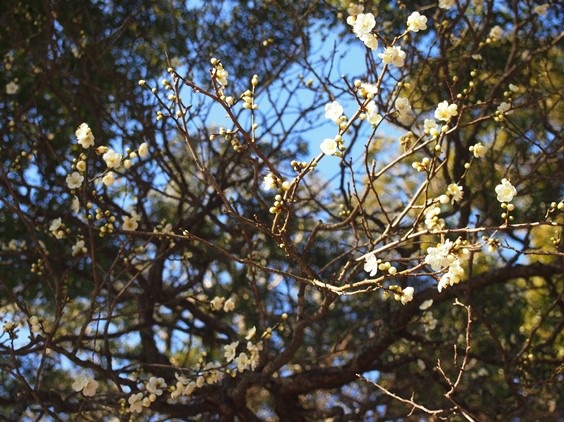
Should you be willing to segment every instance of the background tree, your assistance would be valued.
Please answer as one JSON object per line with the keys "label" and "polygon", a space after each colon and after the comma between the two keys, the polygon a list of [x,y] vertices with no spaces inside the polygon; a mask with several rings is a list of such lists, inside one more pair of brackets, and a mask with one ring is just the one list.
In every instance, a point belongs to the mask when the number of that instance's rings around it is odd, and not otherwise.
{"label": "background tree", "polygon": [[0,196],[1,266],[0,406],[5,420],[384,420],[432,418],[475,421],[513,418],[555,420],[562,414],[563,287],[562,234],[563,186],[561,5],[521,1],[459,2],[443,0],[423,6],[411,2],[158,2],[83,2],[72,7],[65,2],[8,2],[1,17],[0,48],[3,57]]}

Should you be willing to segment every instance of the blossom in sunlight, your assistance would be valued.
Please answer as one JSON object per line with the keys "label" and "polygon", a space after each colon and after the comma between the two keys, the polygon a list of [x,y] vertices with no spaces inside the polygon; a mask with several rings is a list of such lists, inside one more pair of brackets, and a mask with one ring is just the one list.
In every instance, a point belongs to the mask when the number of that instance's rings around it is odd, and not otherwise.
{"label": "blossom in sunlight", "polygon": [[511,104],[506,102],[501,102],[503,103],[500,103],[497,109],[497,112],[501,114],[510,114],[511,112]]}
{"label": "blossom in sunlight", "polygon": [[141,393],[132,394],[128,399],[130,413],[140,413],[142,412],[143,404],[143,397],[144,399],[143,393],[139,392]]}
{"label": "blossom in sunlight", "polygon": [[371,32],[375,25],[375,19],[373,13],[367,13],[365,14],[361,13],[356,16],[356,19],[353,25],[353,32],[359,37],[363,35]]}
{"label": "blossom in sunlight", "polygon": [[122,158],[123,158],[122,154],[116,152],[112,149],[108,149],[103,155],[102,157],[106,163],[106,164],[109,169],[114,168],[116,168],[120,166]]}
{"label": "blossom in sunlight", "polygon": [[212,307],[212,309],[217,311],[221,310],[225,302],[225,298],[217,296],[215,297],[214,297],[210,303]]}
{"label": "blossom in sunlight", "polygon": [[144,143],[141,144],[138,149],[138,153],[141,158],[145,158],[148,156],[149,152],[148,148],[148,144],[144,142]]}
{"label": "blossom in sunlight", "polygon": [[453,262],[449,265],[448,270],[441,278],[437,287],[439,292],[444,288],[451,286],[460,282],[462,277],[464,276],[464,269],[461,267],[459,259],[456,258]]}
{"label": "blossom in sunlight", "polygon": [[407,27],[408,31],[414,32],[418,32],[418,31],[427,29],[427,17],[423,15],[422,15],[418,12],[414,12],[408,17],[407,22]]}
{"label": "blossom in sunlight", "polygon": [[500,184],[496,186],[495,191],[497,195],[497,200],[502,203],[504,202],[508,203],[512,201],[513,197],[517,194],[516,188],[512,185],[510,181],[505,178],[502,179]]}
{"label": "blossom in sunlight", "polygon": [[255,336],[256,332],[256,326],[253,326],[252,328],[248,330],[247,335],[245,337],[246,340],[249,340]]}
{"label": "blossom in sunlight", "polygon": [[66,177],[66,182],[69,189],[75,189],[80,188],[85,178],[76,171]]}
{"label": "blossom in sunlight", "polygon": [[133,212],[131,217],[129,216],[123,216],[123,221],[122,230],[127,231],[135,231],[138,227],[138,221],[140,220],[140,216],[134,212]]}
{"label": "blossom in sunlight", "polygon": [[19,88],[19,85],[14,81],[12,81],[7,84],[6,83],[5,91],[6,89],[6,94],[10,95],[14,95],[18,92]]}
{"label": "blossom in sunlight", "polygon": [[380,114],[378,114],[377,106],[374,101],[371,101],[366,107],[366,119],[371,125],[375,126],[379,124],[383,118]]}
{"label": "blossom in sunlight", "polygon": [[248,369],[251,363],[251,362],[248,355],[244,352],[243,352],[239,354],[239,355],[235,360],[235,361],[237,365],[237,369],[239,372],[243,372],[244,370]]}
{"label": "blossom in sunlight", "polygon": [[157,395],[158,396],[162,395],[163,391],[164,390],[162,389],[167,387],[167,385],[163,377],[157,377],[159,378],[152,376],[154,377],[150,377],[146,385],[146,389],[148,393]]}
{"label": "blossom in sunlight", "polygon": [[455,0],[439,0],[438,7],[447,10],[455,6],[456,4]]}
{"label": "blossom in sunlight", "polygon": [[92,132],[90,128],[87,123],[83,123],[76,129],[75,134],[77,141],[82,147],[86,149],[94,145],[94,141],[95,139]]}
{"label": "blossom in sunlight", "polygon": [[378,269],[378,261],[374,254],[372,253],[366,256],[365,255],[364,271],[368,272],[370,276],[370,277],[374,277],[377,273]]}
{"label": "blossom in sunlight", "polygon": [[548,3],[544,4],[535,6],[533,10],[536,14],[540,16],[544,16],[547,13],[549,5]]}
{"label": "blossom in sunlight", "polygon": [[436,119],[448,122],[454,116],[458,115],[457,104],[449,104],[446,100],[438,104],[437,108],[435,111],[434,115]]}
{"label": "blossom in sunlight", "polygon": [[378,55],[382,60],[384,64],[391,64],[397,67],[403,67],[405,63],[406,54],[400,47],[394,46],[396,47],[386,47],[383,53],[381,53]]}
{"label": "blossom in sunlight", "polygon": [[113,185],[115,182],[115,173],[111,171],[107,173],[106,173],[102,179],[103,184],[108,187]]}
{"label": "blossom in sunlight", "polygon": [[494,41],[498,41],[503,37],[504,33],[503,29],[498,25],[496,25],[490,30],[489,37]]}
{"label": "blossom in sunlight", "polygon": [[232,361],[235,358],[236,354],[236,350],[240,342],[236,341],[224,346],[224,356],[228,363]]}
{"label": "blossom in sunlight", "polygon": [[97,388],[99,384],[93,377],[90,377],[83,374],[79,374],[72,385],[73,390],[78,392],[82,391],[82,394],[89,397],[94,396],[96,393]]}
{"label": "blossom in sunlight", "polygon": [[235,306],[235,301],[234,299],[230,297],[225,302],[223,308],[224,312],[230,312],[234,310]]}
{"label": "blossom in sunlight", "polygon": [[263,179],[263,181],[262,185],[264,189],[268,191],[269,190],[277,189],[278,188],[278,184],[276,176],[272,173],[268,173]]}
{"label": "blossom in sunlight", "polygon": [[446,193],[450,196],[452,197],[453,202],[459,202],[463,197],[463,187],[453,183],[448,185]]}
{"label": "blossom in sunlight", "polygon": [[359,37],[361,41],[365,44],[366,47],[372,50],[377,50],[379,45],[378,38],[374,35],[370,33],[365,33],[367,34],[364,34]]}
{"label": "blossom in sunlight", "polygon": [[344,110],[342,106],[336,101],[331,102],[325,105],[325,117],[337,123],[340,118],[343,114]]}
{"label": "blossom in sunlight", "polygon": [[440,243],[435,247],[431,247],[427,249],[427,255],[425,258],[425,263],[431,266],[432,269],[436,271],[448,266],[453,263],[456,258],[453,254],[450,253],[453,245],[450,240],[446,240],[445,243]]}
{"label": "blossom in sunlight", "polygon": [[324,154],[329,155],[336,155],[339,151],[338,144],[335,138],[328,138],[324,139],[320,146],[321,149]]}
{"label": "blossom in sunlight", "polygon": [[406,305],[405,304],[413,300],[414,288],[412,287],[408,287],[404,289],[403,288],[402,294],[400,299],[402,304]]}
{"label": "blossom in sunlight", "polygon": [[76,256],[87,252],[87,250],[85,246],[85,241],[83,240],[78,240],[74,246],[72,248],[72,256]]}
{"label": "blossom in sunlight", "polygon": [[476,144],[470,147],[470,151],[473,152],[474,157],[477,158],[481,158],[485,156],[486,149],[484,145],[480,143],[476,143]]}

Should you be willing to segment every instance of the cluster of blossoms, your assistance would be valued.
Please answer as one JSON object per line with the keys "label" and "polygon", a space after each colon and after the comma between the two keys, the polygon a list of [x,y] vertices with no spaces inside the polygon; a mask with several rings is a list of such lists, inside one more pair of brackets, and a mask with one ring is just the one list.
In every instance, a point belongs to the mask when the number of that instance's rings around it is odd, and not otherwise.
{"label": "cluster of blossoms", "polygon": [[436,205],[425,208],[424,215],[425,219],[424,223],[427,229],[431,231],[441,230],[445,227],[445,223],[444,219],[438,217],[441,212],[441,207]]}
{"label": "cluster of blossoms", "polygon": [[508,214],[513,211],[515,207],[511,202],[517,193],[515,188],[507,178],[502,179],[500,184],[496,186],[495,191],[497,195],[497,200],[501,203],[501,207],[508,211],[502,213],[501,216],[504,219],[509,220],[513,220],[513,216]]}
{"label": "cluster of blossoms", "polygon": [[83,396],[91,397],[95,395],[99,384],[93,377],[84,375],[85,374],[79,374],[72,385],[72,389],[77,392],[82,392]]}
{"label": "cluster of blossoms", "polygon": [[269,190],[277,190],[278,194],[275,196],[275,200],[272,207],[270,207],[269,212],[273,214],[278,214],[282,212],[284,201],[282,194],[290,189],[291,185],[290,181],[283,181],[275,176],[271,171],[264,177],[263,182],[263,188],[268,191]]}
{"label": "cluster of blossoms", "polygon": [[53,220],[50,225],[49,230],[53,236],[57,239],[61,239],[65,237],[66,233],[65,227],[63,223],[62,224],[62,220],[60,217]]}
{"label": "cluster of blossoms", "polygon": [[342,138],[339,134],[334,138],[327,138],[323,140],[320,146],[321,151],[326,155],[337,156],[341,156],[343,151],[346,149]]}
{"label": "cluster of blossoms", "polygon": [[157,397],[162,395],[167,386],[164,378],[158,377],[150,377],[145,386],[145,392],[133,393],[128,399],[130,413],[141,413],[144,407],[148,408],[151,404],[157,400]]}
{"label": "cluster of blossoms", "polygon": [[36,316],[34,315],[29,318],[30,331],[33,333],[38,333],[42,331],[42,326],[41,328],[40,319]]}
{"label": "cluster of blossoms", "polygon": [[406,54],[400,47],[396,46],[390,46],[385,48],[384,52],[378,55],[382,60],[384,64],[391,64],[397,67],[403,67],[405,63]]}
{"label": "cluster of blossoms", "polygon": [[214,67],[212,70],[212,77],[219,85],[219,89],[222,90],[227,86],[228,82],[228,73],[223,67],[220,61],[216,58],[212,58],[211,63]]}
{"label": "cluster of blossoms", "polygon": [[351,5],[348,10],[349,15],[346,22],[351,25],[354,33],[369,49],[374,50],[378,49],[378,37],[371,33],[376,24],[374,15],[371,13],[363,13],[363,6],[357,5]]}
{"label": "cluster of blossoms", "polygon": [[465,272],[461,265],[460,259],[468,257],[469,251],[464,247],[465,241],[458,239],[454,242],[447,240],[443,243],[439,243],[436,247],[431,247],[427,249],[427,255],[424,262],[429,265],[434,271],[442,271],[445,267],[447,270],[439,280],[438,287],[439,293],[444,288],[459,283]]}
{"label": "cluster of blossoms", "polygon": [[218,311],[222,310],[225,312],[230,312],[234,310],[235,306],[235,300],[231,297],[227,299],[223,297],[216,296],[210,303],[212,309],[216,311]]}
{"label": "cluster of blossoms", "polygon": [[[364,256],[365,263],[363,267],[370,277],[374,277],[378,271],[387,272],[388,275],[392,276],[396,275],[398,270],[395,266],[392,266],[390,262],[382,262],[382,260],[376,258],[374,252]],[[403,289],[399,286],[395,285],[391,285],[388,290],[393,293],[395,300],[400,301],[403,305],[413,300],[414,288],[412,287],[408,287]]]}

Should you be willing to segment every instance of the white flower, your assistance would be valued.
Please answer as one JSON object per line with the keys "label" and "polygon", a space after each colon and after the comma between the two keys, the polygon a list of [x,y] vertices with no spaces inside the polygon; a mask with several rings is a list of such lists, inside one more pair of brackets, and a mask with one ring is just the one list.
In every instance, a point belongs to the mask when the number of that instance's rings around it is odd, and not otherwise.
{"label": "white flower", "polygon": [[75,134],[77,141],[82,147],[86,149],[94,145],[94,137],[92,131],[86,123],[82,123],[75,132]]}
{"label": "white flower", "polygon": [[439,8],[445,9],[447,10],[456,5],[456,4],[455,0],[439,0],[439,5],[438,3]]}
{"label": "white flower", "polygon": [[371,101],[366,107],[366,114],[367,120],[370,124],[374,126],[378,125],[383,118],[378,112],[377,107],[374,101]]}
{"label": "white flower", "polygon": [[403,67],[406,56],[406,54],[401,48],[396,46],[397,47],[386,47],[383,53],[380,53],[379,56],[382,60],[384,64],[391,64],[397,67]]}
{"label": "white flower", "polygon": [[214,297],[210,303],[212,307],[212,309],[217,311],[221,310],[224,304],[225,300],[225,298],[217,296],[215,297]]}
{"label": "white flower", "polygon": [[14,95],[18,92],[19,88],[19,85],[14,81],[12,81],[8,83],[5,88],[6,92],[6,94],[10,95]]}
{"label": "white flower", "polygon": [[263,348],[262,341],[260,341],[255,345],[253,345],[252,342],[248,342],[247,345],[247,350],[249,351],[250,355],[250,361],[251,361],[250,365],[252,370],[254,371],[257,367],[260,362],[260,352]]}
{"label": "white flower", "polygon": [[448,121],[454,116],[458,115],[457,106],[456,104],[449,104],[446,100],[440,103],[439,103],[435,112],[434,115],[437,120]]}
{"label": "white flower", "polygon": [[73,390],[78,392],[82,391],[83,395],[88,396],[93,396],[96,394],[96,390],[99,384],[93,377],[90,377],[83,374],[79,374],[72,385]]}
{"label": "white flower", "polygon": [[432,129],[436,129],[437,127],[436,121],[433,119],[425,119],[424,122],[424,133],[426,134],[430,134]]}
{"label": "white flower", "polygon": [[123,157],[121,153],[117,153],[112,149],[108,149],[108,151],[104,153],[102,157],[106,163],[107,167],[110,169],[119,167],[122,159]]}
{"label": "white flower", "polygon": [[371,277],[375,276],[378,270],[378,263],[377,259],[373,253],[371,253],[365,257],[364,271],[368,272]]}
{"label": "white flower", "polygon": [[60,228],[62,223],[62,219],[60,217],[55,219],[51,222],[51,224],[49,230],[52,232],[56,231]]}
{"label": "white flower", "polygon": [[369,13],[365,14],[361,13],[356,16],[356,19],[353,25],[353,31],[356,35],[360,37],[361,35],[366,34],[371,32],[375,25],[375,19],[373,13]]}
{"label": "white flower", "polygon": [[512,201],[513,197],[518,193],[515,188],[506,178],[502,179],[500,184],[496,186],[495,191],[497,194],[497,200],[502,203],[504,202],[508,203]]}
{"label": "white flower", "polygon": [[128,402],[130,406],[129,408],[130,412],[135,413],[140,413],[142,412],[143,402],[143,393],[139,393],[133,394],[128,398]]}
{"label": "white flower", "polygon": [[127,231],[135,231],[138,227],[138,221],[140,220],[140,216],[133,212],[131,217],[127,216],[123,216],[123,221],[122,230]]}
{"label": "white flower", "polygon": [[147,157],[149,152],[148,149],[148,144],[144,142],[144,143],[141,144],[138,149],[138,153],[141,158],[145,158]]}
{"label": "white flower", "polygon": [[541,4],[543,5],[538,5],[533,8],[534,12],[540,16],[544,16],[547,12],[549,5],[550,4]]}
{"label": "white flower", "polygon": [[364,43],[366,47],[372,50],[377,50],[379,45],[378,38],[374,35],[370,33],[366,33],[368,34],[364,34],[359,37],[360,39]]}
{"label": "white flower", "polygon": [[78,255],[86,252],[85,243],[85,241],[83,240],[78,240],[72,249],[72,256],[76,256]]}
{"label": "white flower", "polygon": [[239,355],[235,360],[235,361],[237,365],[237,371],[242,372],[250,366],[251,362],[249,359],[248,355],[244,352],[243,352],[239,354]]}
{"label": "white flower", "polygon": [[224,312],[230,312],[234,310],[235,306],[235,300],[231,297],[225,301],[223,308]]}
{"label": "white flower", "polygon": [[216,77],[218,83],[223,87],[227,86],[228,82],[227,80],[228,76],[228,72],[224,69],[221,67],[217,67],[215,70],[214,76]]}
{"label": "white flower", "polygon": [[75,189],[80,188],[85,178],[76,171],[66,177],[66,182],[69,189]]}
{"label": "white flower", "polygon": [[106,174],[102,179],[104,185],[108,187],[113,185],[115,182],[115,173],[111,171],[107,173]]}
{"label": "white flower", "polygon": [[146,385],[146,389],[148,393],[157,395],[158,396],[162,395],[163,391],[162,389],[167,387],[165,380],[161,377],[157,378],[158,377],[150,377],[149,380]]}
{"label": "white flower", "polygon": [[455,259],[449,266],[448,270],[441,278],[437,287],[439,292],[441,292],[443,288],[459,283],[461,279],[464,274],[464,269],[462,268],[458,259]]}
{"label": "white flower", "polygon": [[427,255],[425,258],[425,263],[431,266],[432,269],[436,271],[448,266],[453,263],[456,257],[449,252],[453,246],[451,240],[446,240],[444,244],[438,244],[437,247],[431,247],[427,249]]}
{"label": "white flower", "polygon": [[395,102],[395,107],[398,112],[402,115],[408,114],[411,110],[411,106],[408,98],[397,98]]}
{"label": "white flower", "polygon": [[408,18],[407,23],[407,27],[408,31],[416,32],[427,29],[427,17],[422,15],[421,16],[419,12],[413,12]]}
{"label": "white flower", "polygon": [[363,13],[364,8],[363,5],[359,4],[350,3],[347,9],[347,12],[349,16],[355,16],[360,14]]}
{"label": "white flower", "polygon": [[342,106],[336,101],[331,102],[325,105],[325,117],[337,123],[340,118],[343,114],[344,110]]}
{"label": "white flower", "polygon": [[486,149],[483,144],[479,143],[477,143],[471,147],[471,151],[472,151],[475,158],[481,158],[485,155]]}
{"label": "white flower", "polygon": [[278,185],[276,176],[272,173],[268,173],[264,178],[263,180],[263,184],[262,185],[264,189],[268,191],[268,190],[277,189]]}
{"label": "white flower", "polygon": [[324,154],[329,155],[335,155],[339,152],[338,145],[338,144],[334,138],[327,138],[325,139],[324,139],[320,146],[321,149]]}
{"label": "white flower", "polygon": [[[424,211],[425,221],[425,225],[428,230],[441,229],[443,228],[445,223],[444,219],[437,217],[441,212],[440,206],[433,206],[428,208]],[[448,197],[447,200],[448,203]]]}
{"label": "white flower", "polygon": [[240,342],[236,341],[234,342],[224,346],[224,356],[228,363],[232,361],[235,357],[236,353],[236,350]]}
{"label": "white flower", "polygon": [[433,299],[430,299],[425,301],[419,306],[420,311],[421,310],[426,310],[431,307],[433,303]]}
{"label": "white flower", "polygon": [[400,299],[402,304],[405,304],[413,300],[414,288],[412,287],[408,287],[404,289],[403,290],[402,295]]}
{"label": "white flower", "polygon": [[498,25],[495,25],[490,31],[489,36],[493,41],[497,41],[501,39],[503,36],[504,32],[502,28]]}
{"label": "white flower", "polygon": [[459,202],[463,197],[463,187],[453,183],[454,184],[449,184],[447,188],[446,194],[452,197],[453,202]]}
{"label": "white flower", "polygon": [[362,83],[359,88],[359,93],[360,91],[361,96],[372,99],[373,98],[378,94],[378,87],[376,84],[366,83]]}
{"label": "white flower", "polygon": [[245,337],[246,340],[249,340],[255,336],[256,332],[256,326],[253,326],[252,328],[248,330],[247,335]]}
{"label": "white flower", "polygon": [[497,112],[501,114],[510,114],[511,112],[511,104],[506,102],[501,102],[503,103],[500,103],[497,109]]}

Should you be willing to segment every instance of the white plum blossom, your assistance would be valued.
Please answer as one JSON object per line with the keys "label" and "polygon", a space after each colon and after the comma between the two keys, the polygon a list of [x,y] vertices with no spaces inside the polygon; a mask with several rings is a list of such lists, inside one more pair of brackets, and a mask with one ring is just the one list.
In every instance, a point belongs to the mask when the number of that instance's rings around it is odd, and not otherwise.
{"label": "white plum blossom", "polygon": [[239,355],[235,360],[235,361],[237,365],[237,369],[239,372],[243,372],[245,370],[250,366],[251,362],[248,356],[245,352],[243,352],[239,354]]}
{"label": "white plum blossom", "polygon": [[408,17],[407,22],[407,29],[408,31],[417,32],[421,30],[426,30],[427,28],[427,17],[423,15],[422,16],[419,12],[415,11]]}
{"label": "white plum blossom", "polygon": [[370,277],[374,277],[377,273],[378,269],[378,261],[374,254],[372,253],[366,256],[365,255],[364,271],[368,272],[370,276]]}
{"label": "white plum blossom", "polygon": [[503,29],[498,25],[496,25],[490,30],[489,37],[494,41],[498,41],[503,37],[504,33]]}
{"label": "white plum blossom", "polygon": [[425,221],[425,225],[427,229],[432,231],[436,229],[440,230],[444,227],[445,223],[444,219],[437,217],[441,212],[441,208],[438,206],[433,206],[428,208],[424,211]]}
{"label": "white plum blossom", "polygon": [[108,149],[103,155],[102,157],[106,163],[106,164],[109,169],[113,168],[117,168],[120,166],[122,158],[123,158],[122,154],[116,152],[112,149]]}
{"label": "white plum blossom", "polygon": [[378,112],[377,107],[374,101],[370,101],[366,107],[366,119],[371,125],[375,126],[379,124],[383,118]]}
{"label": "white plum blossom", "polygon": [[379,46],[378,37],[370,33],[365,33],[367,34],[362,34],[359,38],[364,43],[366,47],[372,50],[377,50]]}
{"label": "white plum blossom", "polygon": [[363,13],[364,9],[363,5],[362,4],[358,4],[350,3],[347,9],[347,12],[349,16],[355,16],[360,14]]}
{"label": "white plum blossom", "polygon": [[224,346],[224,356],[227,362],[232,362],[236,355],[236,350],[240,342],[236,341]]}
{"label": "white plum blossom", "polygon": [[463,197],[463,187],[462,187],[457,184],[453,183],[454,184],[449,184],[447,188],[446,194],[452,197],[452,201],[455,202],[460,202]]}
{"label": "white plum blossom", "polygon": [[443,288],[459,283],[464,275],[464,270],[461,266],[458,258],[456,258],[449,266],[448,270],[441,278],[437,287],[439,292],[441,292]]}
{"label": "white plum blossom", "polygon": [[162,395],[163,391],[164,390],[162,389],[167,387],[167,385],[163,377],[158,377],[158,378],[153,376],[149,378],[149,380],[146,385],[146,389],[148,393],[157,395],[158,396]]}
{"label": "white plum blossom", "polygon": [[87,252],[87,250],[85,246],[85,241],[81,239],[76,242],[76,243],[72,248],[72,256],[76,256]]}
{"label": "white plum blossom", "polygon": [[141,144],[138,149],[138,153],[141,158],[145,158],[147,157],[149,152],[148,149],[148,144],[144,142],[144,143]]}
{"label": "white plum blossom", "polygon": [[80,188],[84,180],[84,177],[79,173],[76,171],[66,177],[66,182],[69,189],[75,189]]}
{"label": "white plum blossom", "polygon": [[438,7],[447,10],[455,6],[456,4],[455,0],[439,0]]}
{"label": "white plum blossom", "polygon": [[406,54],[400,47],[394,46],[396,47],[386,47],[383,53],[380,53],[379,56],[382,60],[384,64],[391,64],[397,67],[403,67],[405,63]]}
{"label": "white plum blossom", "polygon": [[325,105],[325,117],[337,123],[340,118],[343,114],[344,110],[342,106],[336,101],[331,102]]}
{"label": "white plum blossom", "polygon": [[513,198],[517,193],[515,188],[507,178],[502,179],[500,184],[496,186],[495,191],[497,195],[497,200],[502,203],[507,203],[511,202]]}
{"label": "white plum blossom", "polygon": [[400,299],[401,303],[405,305],[407,303],[413,300],[414,288],[412,287],[408,287],[404,289],[403,290],[403,291]]}
{"label": "white plum blossom", "polygon": [[454,116],[458,115],[457,104],[449,104],[446,100],[440,103],[439,103],[435,111],[434,115],[437,120],[448,122]]}
{"label": "white plum blossom", "polygon": [[144,395],[140,391],[140,393],[132,394],[128,399],[130,413],[142,413]]}
{"label": "white plum blossom", "polygon": [[77,139],[78,144],[80,144],[84,149],[88,149],[90,147],[94,145],[94,141],[95,139],[92,132],[90,128],[87,123],[82,123],[75,132],[75,135]]}
{"label": "white plum blossom", "polygon": [[274,174],[270,172],[263,179],[263,184],[262,182],[263,189],[268,190],[266,191],[271,190],[279,188],[278,187],[278,180]]}
{"label": "white plum blossom", "polygon": [[122,230],[127,231],[135,231],[138,227],[138,223],[140,219],[140,217],[137,213],[133,212],[132,211],[132,216],[123,216],[123,221]]}
{"label": "white plum blossom", "polygon": [[261,342],[260,340],[257,344],[253,345],[252,342],[248,342],[247,345],[247,350],[249,351],[250,355],[250,366],[253,371],[257,368],[259,363],[260,363],[260,352],[263,348],[262,340]]}
{"label": "white plum blossom", "polygon": [[217,296],[215,297],[214,297],[210,303],[212,307],[212,309],[218,311],[222,309],[225,302],[225,298]]}
{"label": "white plum blossom", "polygon": [[228,72],[219,65],[215,70],[214,75],[217,81],[221,86],[222,88],[228,85]]}
{"label": "white plum blossom", "polygon": [[501,114],[510,114],[511,112],[511,104],[506,102],[501,102],[503,103],[500,103],[497,109],[497,112]]}
{"label": "white plum blossom", "polygon": [[361,13],[357,15],[353,25],[353,32],[359,37],[363,35],[371,32],[375,25],[375,19],[373,13],[367,13],[365,14]]}
{"label": "white plum blossom", "polygon": [[111,171],[107,173],[106,173],[102,179],[103,184],[108,187],[112,186],[115,182],[115,173]]}
{"label": "white plum blossom", "polygon": [[547,12],[549,5],[548,3],[544,4],[535,6],[533,10],[536,14],[540,16],[544,16]]}
{"label": "white plum blossom", "polygon": [[362,83],[359,88],[359,93],[364,97],[371,99],[375,97],[378,93],[378,87],[376,84],[366,83]]}
{"label": "white plum blossom", "polygon": [[335,138],[327,138],[322,141],[320,148],[324,154],[333,156],[338,154],[339,152],[338,144]]}
{"label": "white plum blossom", "polygon": [[475,158],[481,158],[485,156],[486,149],[484,145],[481,143],[477,143],[471,147],[471,151],[472,151]]}
{"label": "white plum blossom", "polygon": [[231,297],[227,299],[224,304],[223,309],[224,312],[230,312],[234,310],[235,306],[235,300]]}
{"label": "white plum blossom", "polygon": [[14,95],[18,92],[19,88],[19,85],[15,82],[17,81],[12,81],[8,83],[5,88],[6,90],[6,94],[10,95]]}
{"label": "white plum blossom", "polygon": [[450,252],[453,246],[453,244],[450,240],[446,240],[445,243],[440,243],[435,247],[431,247],[427,249],[427,255],[425,258],[425,263],[431,266],[432,269],[436,271],[441,269],[450,265],[455,261],[456,257],[452,254]]}
{"label": "white plum blossom", "polygon": [[79,374],[72,385],[73,390],[78,392],[82,391],[82,394],[89,397],[94,396],[96,393],[97,388],[99,384],[93,377],[87,376],[83,374]]}

